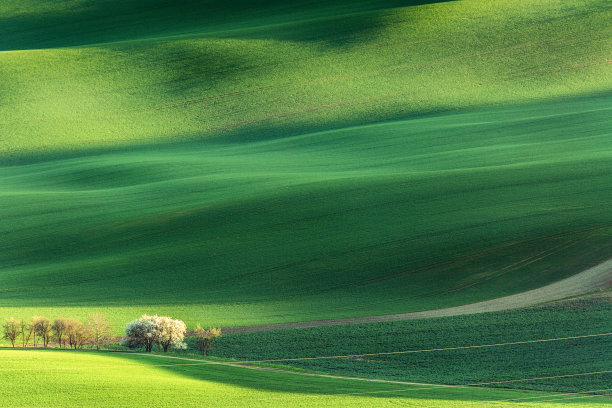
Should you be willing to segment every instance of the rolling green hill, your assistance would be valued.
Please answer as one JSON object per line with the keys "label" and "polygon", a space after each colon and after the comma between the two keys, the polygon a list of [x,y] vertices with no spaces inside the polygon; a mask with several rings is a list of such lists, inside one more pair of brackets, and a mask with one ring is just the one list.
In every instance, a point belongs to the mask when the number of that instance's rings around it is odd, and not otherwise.
{"label": "rolling green hill", "polygon": [[610,254],[612,144],[609,7],[606,1],[537,1],[526,6],[518,0],[414,2],[382,1],[302,1],[290,6],[278,1],[237,3],[235,13],[219,2],[54,1],[3,2],[0,8],[0,163],[0,315],[28,316],[35,313],[81,317],[93,310],[107,311],[117,327],[143,312],[172,314],[189,322],[226,326],[415,311],[479,301],[539,287],[606,260]]}
{"label": "rolling green hill", "polygon": [[527,7],[519,0],[429,2],[425,1],[301,1],[290,6],[279,1],[237,2],[228,13],[223,2],[118,0],[51,2],[30,0],[3,2],[1,7],[0,56],[0,126],[3,130],[0,152],[5,160],[22,158],[24,154],[86,149],[93,146],[225,137],[258,140],[408,117],[424,113],[612,91],[610,75],[610,9],[607,0],[562,1],[552,0],[533,2]]}
{"label": "rolling green hill", "polygon": [[2,168],[1,198],[3,249],[1,253],[0,297],[1,313],[28,314],[35,307],[46,313],[83,315],[93,309],[107,309],[118,325],[143,311],[173,314],[195,324],[235,325],[341,317],[422,310],[473,302],[537,288],[608,259],[611,245],[612,151],[610,97],[588,98],[443,115],[256,142],[215,141],[112,150]]}
{"label": "rolling green hill", "polygon": [[[170,315],[195,325],[222,327],[420,311],[472,303],[543,287],[610,259],[612,247],[612,29],[612,8],[607,0],[402,0],[262,0],[223,2],[216,0],[5,0],[0,2],[0,317],[62,316],[84,318],[93,311],[107,313],[118,335],[126,322],[144,313]],[[528,405],[542,407],[609,405],[609,398],[590,394],[609,391],[609,336],[572,341],[514,346],[483,353],[481,348],[411,359],[404,356],[292,363],[294,368],[414,381],[495,386],[498,379],[538,392],[389,383],[309,376],[133,354],[0,349],[0,406],[205,406],[378,406],[471,407]],[[591,334],[609,328],[610,302],[536,309],[430,320],[228,336],[217,344],[223,357],[266,359],[333,351],[324,338],[337,336],[336,353],[360,354],[403,349]]]}

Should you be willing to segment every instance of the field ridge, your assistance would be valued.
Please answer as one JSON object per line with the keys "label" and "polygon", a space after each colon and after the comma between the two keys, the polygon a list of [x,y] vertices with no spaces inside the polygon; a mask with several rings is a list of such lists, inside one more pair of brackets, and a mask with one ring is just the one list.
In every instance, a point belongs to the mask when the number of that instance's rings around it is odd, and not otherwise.
{"label": "field ridge", "polygon": [[555,301],[587,293],[612,286],[612,259],[557,282],[552,283],[543,287],[520,293],[499,298],[453,307],[424,311],[353,318],[331,319],[297,322],[263,325],[241,326],[224,328],[223,332],[227,334],[311,327],[393,321],[452,316],[517,309]]}

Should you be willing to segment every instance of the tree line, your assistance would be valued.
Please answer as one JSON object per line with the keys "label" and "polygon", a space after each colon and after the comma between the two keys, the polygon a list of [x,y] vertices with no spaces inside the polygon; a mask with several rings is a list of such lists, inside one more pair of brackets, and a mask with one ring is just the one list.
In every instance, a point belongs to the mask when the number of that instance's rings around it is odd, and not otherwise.
{"label": "tree line", "polygon": [[[12,317],[5,320],[4,327],[4,339],[11,341],[12,348],[18,343],[25,347],[31,344],[36,347],[41,343],[43,347],[47,347],[51,341],[56,341],[60,348],[65,347],[76,349],[88,345],[95,346],[97,350],[114,332],[105,315],[97,313],[89,316],[84,323],[76,319],[60,317],[52,321],[44,316],[35,316],[28,320],[19,320]],[[171,349],[186,349],[187,345],[184,341],[186,333],[186,326],[183,321],[164,316],[155,316],[145,315],[126,324],[125,329],[125,335],[120,344],[129,348],[143,347],[146,352],[151,352],[155,344],[166,353]],[[221,329],[217,328],[203,329],[199,323],[193,333],[198,349],[202,355],[208,355],[215,339],[221,335]]]}
{"label": "tree line", "polygon": [[52,321],[48,318],[43,316],[34,316],[29,320],[10,318],[6,319],[3,326],[4,339],[10,341],[13,348],[17,344],[26,347],[31,344],[36,348],[40,344],[46,348],[52,340],[57,342],[60,348],[67,347],[75,349],[81,348],[85,345],[93,345],[99,350],[100,346],[108,337],[112,336],[113,330],[104,314],[91,314],[84,323],[74,318],[60,317]]}

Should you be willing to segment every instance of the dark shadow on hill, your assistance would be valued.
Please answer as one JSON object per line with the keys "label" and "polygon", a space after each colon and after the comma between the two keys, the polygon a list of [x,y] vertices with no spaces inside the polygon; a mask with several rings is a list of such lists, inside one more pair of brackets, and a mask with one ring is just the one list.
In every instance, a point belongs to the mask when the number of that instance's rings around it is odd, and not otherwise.
{"label": "dark shadow on hill", "polygon": [[125,360],[136,359],[145,365],[153,364],[166,365],[156,368],[192,379],[230,385],[238,387],[284,394],[290,393],[305,395],[340,396],[356,393],[375,398],[396,398],[457,400],[461,401],[488,400],[495,398],[495,391],[472,389],[468,390],[459,388],[455,389],[446,388],[442,394],[437,386],[425,391],[421,386],[418,393],[406,392],[410,386],[388,383],[328,378],[245,368],[211,364],[199,364],[193,361],[184,361],[152,356],[133,356],[117,353],[108,353],[108,356]]}
{"label": "dark shadow on hill", "polygon": [[[324,1],[300,0],[289,2],[278,0],[241,0],[233,2],[231,6],[218,0],[199,1],[195,0],[172,1],[166,0],[118,0],[98,1],[90,0],[68,8],[61,8],[61,2],[44,10],[22,10],[13,15],[3,18],[0,28],[0,50],[34,49],[72,46],[164,36],[196,33],[201,34],[231,30],[235,33],[224,33],[224,37],[241,36],[239,30],[273,25],[304,22],[289,30],[271,30],[269,34],[254,32],[245,36],[263,37],[297,41],[320,41],[321,37],[340,33],[347,38],[371,29],[372,21],[365,17],[347,27],[338,27],[334,21],[311,24],[305,21],[334,18],[344,15],[400,7],[407,7],[455,0],[361,0],[349,2],[338,0]],[[5,13],[12,9],[5,5]]]}
{"label": "dark shadow on hill", "polygon": [[275,25],[271,25],[249,29],[217,33],[217,37],[252,39],[270,39],[280,41],[304,42],[320,44],[330,47],[345,47],[353,45],[360,45],[376,36],[379,31],[384,27],[385,23],[382,18],[385,10],[401,7],[411,7],[429,4],[448,2],[457,0],[411,0],[395,2],[396,1],[378,2],[385,3],[384,7],[359,10],[359,6],[352,10],[347,7],[339,7],[331,12],[319,13],[315,16],[295,21],[282,22]]}
{"label": "dark shadow on hill", "polygon": [[[288,174],[334,171],[334,167],[317,168],[318,151],[309,147],[323,144],[327,151],[336,152],[334,166],[341,164],[339,172],[369,166],[365,156],[383,145],[402,156],[416,147],[400,138],[377,138],[377,126],[358,138],[359,155],[337,134],[310,135],[281,143],[239,144],[213,142],[137,147],[88,155],[71,163],[44,163],[39,169],[24,168],[35,175],[6,186],[50,193],[42,215],[55,214],[32,235],[21,225],[28,215],[27,211],[11,220],[8,199],[5,209],[7,238],[3,241],[1,302],[6,306],[63,304],[77,306],[85,302],[99,305],[156,304],[163,298],[174,304],[249,302],[307,297],[312,301],[349,290],[372,295],[372,289],[400,288],[416,282],[414,271],[425,277],[432,270],[417,268],[452,259],[460,254],[482,252],[482,241],[494,247],[513,237],[513,226],[506,235],[488,232],[531,219],[536,228],[520,231],[523,240],[527,231],[535,238],[610,221],[599,208],[610,195],[605,176],[612,167],[609,157],[590,161],[588,168],[577,168],[567,175],[572,187],[571,198],[544,188],[559,176],[559,165],[555,163],[520,169],[507,168],[478,170],[495,182],[479,184],[495,190],[501,185],[537,185],[537,194],[524,189],[520,194],[470,197],[476,161],[467,162],[471,171],[450,178],[447,173],[424,177],[416,186],[408,167],[392,167],[392,176],[362,173],[356,176],[303,179],[268,185],[269,179],[276,183],[274,152],[292,153],[280,169]],[[475,212],[459,228],[474,230],[473,248],[452,249],[454,227],[445,220],[438,229],[418,230],[415,220],[430,215],[428,202],[442,196],[450,197],[440,208],[459,209],[478,202],[486,208],[523,201],[535,206],[558,198],[566,207],[557,209],[552,220],[528,209],[510,217],[484,219]],[[570,260],[550,263],[555,267],[541,269],[547,274],[544,283],[592,266],[583,263],[609,258],[611,237],[594,238],[595,243],[584,240],[563,252]],[[602,99],[589,108],[599,116],[583,116],[579,122],[585,136],[591,134],[584,122],[599,132],[608,117],[599,112],[609,99]],[[454,135],[445,125],[441,143],[478,136],[471,127],[459,126],[461,132]],[[481,118],[496,125],[495,109],[467,116],[469,123]],[[543,113],[581,107],[579,99],[563,105],[550,104]],[[466,271],[475,272],[476,267],[460,268],[460,273],[445,275],[445,285]],[[461,301],[442,304],[437,297],[429,297],[436,307],[454,306]],[[500,259],[525,259],[522,249]],[[525,133],[520,121],[519,125],[506,129],[510,134]],[[272,167],[271,172],[258,179],[258,169]],[[224,199],[208,199],[220,187]],[[532,115],[534,105],[526,105],[520,111]],[[466,119],[460,115],[450,115],[460,126]],[[532,132],[541,130],[537,122],[530,121]],[[568,122],[561,130],[573,137]],[[231,181],[215,178],[226,171]],[[476,258],[483,265],[491,265],[484,256]],[[501,129],[494,127],[496,138],[503,138]],[[546,124],[558,127],[554,115]],[[388,149],[375,156],[388,159]],[[262,158],[246,166],[244,159]],[[236,193],[227,194],[227,186],[236,187]],[[121,190],[124,185],[134,185],[136,190]],[[518,274],[504,275],[516,283]],[[421,294],[432,293],[430,282]],[[16,205],[32,201],[28,195]],[[34,202],[29,213],[38,215]],[[409,302],[403,292],[396,298]],[[462,234],[461,246],[470,243]],[[174,181],[164,185],[156,182],[168,179]],[[61,201],[50,200],[59,192]],[[2,169],[9,177],[12,169]],[[390,308],[383,313],[398,312]]]}

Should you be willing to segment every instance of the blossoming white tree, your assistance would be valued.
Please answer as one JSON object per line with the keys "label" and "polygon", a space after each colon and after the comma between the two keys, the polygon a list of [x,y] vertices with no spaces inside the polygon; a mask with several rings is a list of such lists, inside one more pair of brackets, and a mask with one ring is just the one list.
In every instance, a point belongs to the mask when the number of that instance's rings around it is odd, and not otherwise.
{"label": "blossoming white tree", "polygon": [[146,352],[151,352],[154,344],[158,344],[166,353],[170,347],[175,348],[187,348],[183,341],[186,329],[185,323],[180,320],[175,320],[169,317],[156,315],[152,316],[144,315],[142,317],[133,321],[128,323],[125,328],[126,338],[122,343],[129,347],[145,346]]}
{"label": "blossoming white tree", "polygon": [[186,344],[183,341],[186,329],[186,325],[183,321],[171,319],[170,317],[159,316],[155,316],[158,329],[158,336],[157,343],[163,348],[164,352],[167,352],[169,347],[178,349],[181,348],[186,348]]}
{"label": "blossoming white tree", "polygon": [[157,339],[157,329],[153,320],[153,316],[143,315],[142,317],[128,323],[127,323],[125,328],[126,338],[123,343],[125,345],[131,348],[133,347],[144,346],[146,352],[150,352]]}

